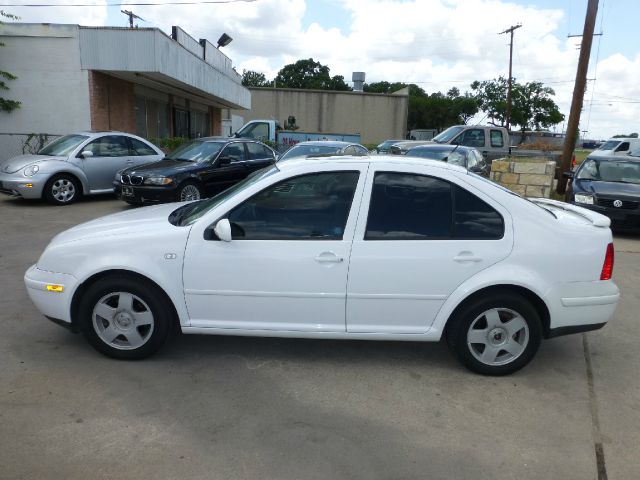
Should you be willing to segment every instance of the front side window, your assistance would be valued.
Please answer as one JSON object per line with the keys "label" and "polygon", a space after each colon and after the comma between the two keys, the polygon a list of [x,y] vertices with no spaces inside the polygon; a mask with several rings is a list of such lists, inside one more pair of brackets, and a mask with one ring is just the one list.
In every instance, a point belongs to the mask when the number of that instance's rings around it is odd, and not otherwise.
{"label": "front side window", "polygon": [[239,136],[245,138],[250,138],[258,140],[262,140],[269,139],[269,125],[263,122],[259,122],[250,125],[245,128],[240,130],[238,133]]}
{"label": "front side window", "polygon": [[238,162],[246,160],[245,149],[243,143],[232,143],[234,144],[227,145],[221,153],[220,158],[228,158],[232,164],[233,163]]}
{"label": "front side window", "polygon": [[341,240],[343,235],[359,176],[359,172],[341,171],[310,174],[288,179],[271,186],[252,197],[231,211],[228,216],[234,240]]}
{"label": "front side window", "polygon": [[365,240],[421,240],[444,239],[500,239],[504,233],[504,222],[502,216],[488,204],[473,194],[462,188],[440,179],[423,175],[402,173],[380,172],[375,175],[365,236]]}
{"label": "front side window", "polygon": [[126,136],[104,136],[97,139],[87,145],[82,151],[91,151],[94,157],[121,157],[129,155],[129,147]]}
{"label": "front side window", "polygon": [[472,147],[484,147],[485,144],[484,131],[483,129],[467,129],[453,142],[460,145]]}
{"label": "front side window", "polygon": [[616,148],[615,152],[621,151],[628,151],[630,147],[630,143],[628,142],[623,142]]}
{"label": "front side window", "polygon": [[490,141],[491,147],[500,148],[504,146],[503,137],[502,132],[499,130],[491,130],[490,133]]}

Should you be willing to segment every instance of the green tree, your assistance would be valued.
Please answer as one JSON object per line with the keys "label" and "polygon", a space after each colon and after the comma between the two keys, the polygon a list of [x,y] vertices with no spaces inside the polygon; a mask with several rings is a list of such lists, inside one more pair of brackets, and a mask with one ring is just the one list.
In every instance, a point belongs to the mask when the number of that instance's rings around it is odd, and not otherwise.
{"label": "green tree", "polygon": [[270,86],[270,82],[266,79],[266,76],[262,73],[250,70],[243,70],[242,77],[242,85],[246,87],[263,87]]}
{"label": "green tree", "polygon": [[[21,102],[0,97],[0,111],[7,112],[7,113],[21,107]],[[0,70],[0,90],[10,90],[5,81],[10,81],[18,78],[14,75],[4,70]],[[6,18],[12,20],[18,20],[19,18],[13,15],[0,10],[0,25],[4,22],[1,21],[2,18]],[[2,43],[0,43],[0,47],[5,45]]]}
{"label": "green tree", "polygon": [[[565,117],[559,109],[552,97],[556,94],[553,89],[545,86],[540,82],[529,82],[521,84],[514,81],[512,87],[512,104],[510,120],[510,124],[519,126],[522,131],[529,130],[541,130],[562,122]],[[490,124],[506,126],[507,98],[508,83],[506,78],[501,76],[497,79],[480,82],[476,81],[471,84],[471,88],[476,92],[475,97],[481,110],[485,112],[490,119]]]}
{"label": "green tree", "polygon": [[312,58],[305,60],[299,60],[295,63],[284,66],[278,73],[275,80],[278,87],[289,88],[310,89],[331,90],[348,91],[352,89],[344,82],[343,76],[337,76],[331,77],[329,67],[316,62]]}

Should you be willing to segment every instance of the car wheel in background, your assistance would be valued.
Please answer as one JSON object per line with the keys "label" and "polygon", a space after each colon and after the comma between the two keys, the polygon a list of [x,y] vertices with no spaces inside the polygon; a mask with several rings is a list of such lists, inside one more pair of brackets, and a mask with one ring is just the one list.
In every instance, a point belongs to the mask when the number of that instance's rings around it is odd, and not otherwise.
{"label": "car wheel in background", "polygon": [[506,292],[491,294],[484,298],[480,298],[465,305],[452,317],[447,329],[447,342],[462,364],[474,372],[487,375],[507,375],[522,368],[531,361],[538,349],[542,338],[542,327],[539,314],[529,301],[516,293]]}
{"label": "car wheel in background", "polygon": [[163,345],[174,322],[172,306],[162,291],[152,284],[128,276],[114,275],[100,279],[88,288],[84,293],[79,306],[79,325],[86,338],[95,349],[109,357],[120,359],[142,359],[154,353]]}
{"label": "car wheel in background", "polygon": [[184,184],[178,189],[177,198],[178,201],[189,201],[200,200],[202,196],[202,193],[200,188],[197,184],[190,182]]}
{"label": "car wheel in background", "polygon": [[64,174],[58,174],[51,177],[45,185],[43,195],[46,201],[55,205],[67,205],[76,201],[81,194],[80,186],[78,181],[70,175]]}

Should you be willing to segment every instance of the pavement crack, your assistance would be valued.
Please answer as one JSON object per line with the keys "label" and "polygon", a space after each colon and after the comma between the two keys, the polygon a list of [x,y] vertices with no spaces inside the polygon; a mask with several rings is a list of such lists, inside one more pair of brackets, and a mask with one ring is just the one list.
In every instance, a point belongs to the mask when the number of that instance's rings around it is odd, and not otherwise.
{"label": "pavement crack", "polygon": [[596,398],[594,384],[594,378],[589,344],[587,335],[583,333],[582,338],[588,385],[589,406],[592,422],[592,437],[594,444],[595,455],[597,470],[597,476],[598,480],[607,480],[607,475],[604,450],[603,446]]}

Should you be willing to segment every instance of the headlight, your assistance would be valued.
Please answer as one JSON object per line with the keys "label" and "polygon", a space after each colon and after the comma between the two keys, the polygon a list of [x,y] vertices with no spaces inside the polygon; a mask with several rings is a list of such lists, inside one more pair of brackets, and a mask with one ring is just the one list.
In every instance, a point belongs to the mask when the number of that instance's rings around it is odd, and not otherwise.
{"label": "headlight", "polygon": [[170,178],[164,177],[150,177],[144,180],[144,184],[151,185],[167,185],[172,183],[174,181]]}
{"label": "headlight", "polygon": [[32,165],[27,167],[26,167],[23,172],[24,176],[30,177],[37,173],[39,170],[39,166],[37,165]]}
{"label": "headlight", "polygon": [[585,194],[575,194],[575,195],[574,199],[576,203],[579,203],[593,205],[594,203],[594,199],[593,195]]}

